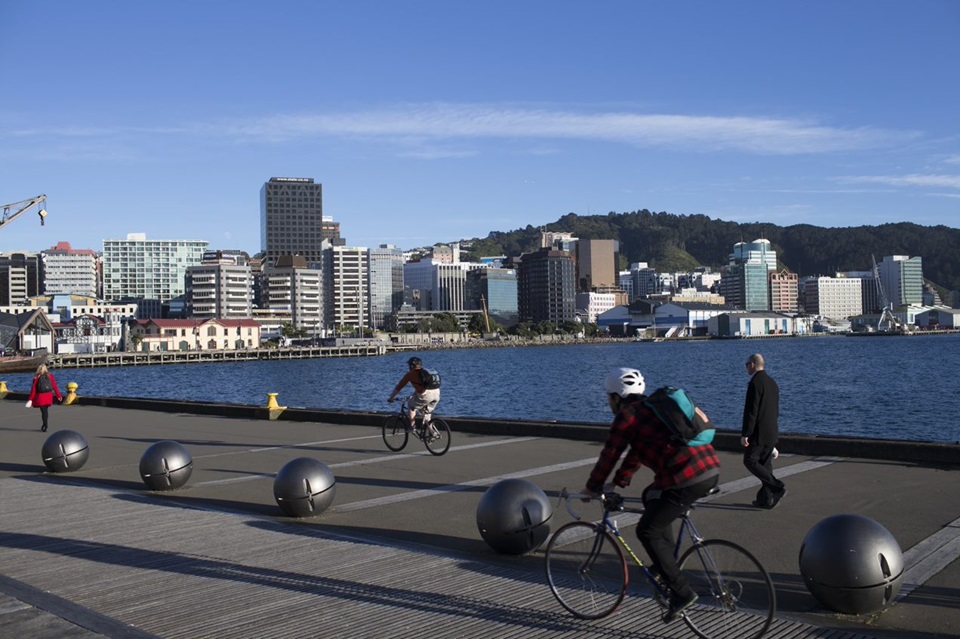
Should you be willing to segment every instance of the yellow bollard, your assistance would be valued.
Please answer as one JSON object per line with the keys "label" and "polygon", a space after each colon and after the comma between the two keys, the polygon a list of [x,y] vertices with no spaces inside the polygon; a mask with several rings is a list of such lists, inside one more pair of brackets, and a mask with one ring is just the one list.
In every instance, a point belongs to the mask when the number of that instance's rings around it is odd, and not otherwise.
{"label": "yellow bollard", "polygon": [[2,397],[6,395],[9,391],[6,385],[6,381],[0,381],[0,397]]}
{"label": "yellow bollard", "polygon": [[68,391],[67,395],[63,398],[62,405],[69,405],[73,404],[77,401],[78,397],[76,393],[77,387],[78,389],[78,384],[74,382],[68,382],[66,386]]}
{"label": "yellow bollard", "polygon": [[276,398],[279,393],[267,393],[268,397],[268,402],[266,406],[268,410],[268,418],[271,420],[276,420],[279,416],[287,407],[285,406],[279,406]]}

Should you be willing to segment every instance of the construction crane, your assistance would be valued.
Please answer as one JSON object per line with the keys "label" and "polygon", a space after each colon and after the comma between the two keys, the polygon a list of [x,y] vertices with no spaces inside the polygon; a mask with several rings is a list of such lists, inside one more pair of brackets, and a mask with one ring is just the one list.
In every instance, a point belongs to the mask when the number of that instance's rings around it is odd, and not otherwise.
{"label": "construction crane", "polygon": [[46,209],[42,206],[46,201],[46,195],[42,194],[33,198],[9,204],[2,205],[3,212],[0,218],[0,228],[12,221],[27,211],[33,206],[40,205],[37,212],[40,218],[41,226],[43,226],[47,213]]}
{"label": "construction crane", "polygon": [[877,324],[877,331],[886,332],[900,330],[906,330],[904,324],[893,314],[891,309],[892,305],[888,298],[880,278],[878,267],[874,256],[872,254],[873,268],[873,276],[876,282],[879,296],[882,306],[881,314]]}

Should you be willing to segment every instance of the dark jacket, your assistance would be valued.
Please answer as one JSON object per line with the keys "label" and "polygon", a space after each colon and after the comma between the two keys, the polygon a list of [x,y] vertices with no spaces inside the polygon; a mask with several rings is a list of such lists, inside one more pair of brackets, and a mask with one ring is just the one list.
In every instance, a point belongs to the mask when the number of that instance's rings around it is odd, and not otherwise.
{"label": "dark jacket", "polygon": [[779,391],[778,385],[762,368],[752,376],[748,385],[743,415],[742,436],[747,438],[751,444],[756,445],[776,446],[778,437]]}

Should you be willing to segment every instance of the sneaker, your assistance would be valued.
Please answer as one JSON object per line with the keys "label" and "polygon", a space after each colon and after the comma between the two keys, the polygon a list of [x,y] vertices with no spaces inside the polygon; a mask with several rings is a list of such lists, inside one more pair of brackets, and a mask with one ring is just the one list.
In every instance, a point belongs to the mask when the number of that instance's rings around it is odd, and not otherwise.
{"label": "sneaker", "polygon": [[698,597],[696,593],[691,592],[688,596],[683,596],[675,594],[671,597],[668,609],[664,614],[662,618],[664,623],[671,623],[681,616],[682,612],[690,607],[697,601]]}

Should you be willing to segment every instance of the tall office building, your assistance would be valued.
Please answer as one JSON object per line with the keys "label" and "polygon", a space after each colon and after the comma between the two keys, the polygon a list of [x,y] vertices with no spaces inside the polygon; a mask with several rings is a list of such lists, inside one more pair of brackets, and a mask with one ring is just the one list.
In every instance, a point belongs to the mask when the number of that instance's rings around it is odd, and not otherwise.
{"label": "tall office building", "polygon": [[369,297],[368,315],[370,326],[374,328],[383,328],[387,318],[403,304],[403,268],[404,260],[402,250],[391,245],[384,244],[369,250],[368,262]]}
{"label": "tall office building", "polygon": [[318,268],[309,268],[305,259],[300,256],[285,255],[280,257],[275,265],[263,268],[261,285],[263,306],[261,316],[289,317],[293,328],[305,331],[313,337],[318,337],[323,327],[323,272]]}
{"label": "tall office building", "polygon": [[73,249],[69,242],[58,242],[56,246],[41,252],[43,264],[43,292],[48,295],[71,294],[93,297],[100,297],[101,292],[100,281],[100,258],[92,249]]}
{"label": "tall office building", "polygon": [[186,268],[201,264],[203,253],[208,243],[200,240],[148,240],[144,233],[130,233],[125,240],[115,239],[104,239],[102,256],[103,272],[103,298],[108,301],[131,299],[158,300],[162,304],[185,294]]}
{"label": "tall office building", "polygon": [[0,253],[0,306],[14,306],[25,305],[28,299],[40,295],[42,276],[42,262],[39,253],[19,252]]}
{"label": "tall office building", "polygon": [[906,305],[922,305],[923,294],[922,258],[899,255],[885,256],[878,266],[878,270],[883,291],[889,304],[896,308]]}
{"label": "tall office building", "polygon": [[533,323],[548,321],[558,325],[564,322],[575,320],[575,274],[573,261],[570,252],[543,248],[535,252],[522,255],[518,272],[518,308],[520,320]]}
{"label": "tall office building", "polygon": [[610,292],[618,286],[619,259],[619,242],[615,240],[587,239],[579,239],[576,243],[576,271],[578,292],[582,293],[597,292]]}
{"label": "tall office building", "polygon": [[263,185],[260,196],[261,245],[266,265],[274,266],[281,255],[297,255],[303,257],[310,268],[317,268],[322,262],[324,233],[339,236],[339,227],[331,228],[332,220],[322,215],[322,185],[309,178],[273,177]]}
{"label": "tall office building", "polygon": [[789,272],[785,269],[778,272],[769,272],[769,276],[770,310],[777,312],[798,312],[798,278],[797,274]]}
{"label": "tall office building", "polygon": [[364,247],[331,246],[327,245],[324,271],[325,279],[325,316],[324,321],[327,327],[338,333],[344,330],[358,330],[362,327],[369,327],[371,323],[368,310],[369,290],[369,250]]}
{"label": "tall office building", "polygon": [[772,250],[770,240],[759,239],[749,243],[741,242],[736,243],[729,258],[730,262],[723,270],[720,285],[720,293],[729,305],[749,311],[757,311],[770,310],[770,274],[776,271],[776,253]]}
{"label": "tall office building", "polygon": [[518,291],[517,274],[515,269],[489,267],[476,269],[467,272],[465,289],[466,299],[466,306],[464,310],[486,310],[487,314],[501,325],[507,327],[515,325],[518,321]]}
{"label": "tall office building", "polygon": [[185,277],[186,289],[185,293],[186,313],[189,318],[244,319],[252,317],[252,280],[250,266],[225,263],[205,263],[187,268]]}

